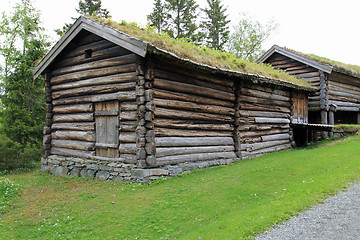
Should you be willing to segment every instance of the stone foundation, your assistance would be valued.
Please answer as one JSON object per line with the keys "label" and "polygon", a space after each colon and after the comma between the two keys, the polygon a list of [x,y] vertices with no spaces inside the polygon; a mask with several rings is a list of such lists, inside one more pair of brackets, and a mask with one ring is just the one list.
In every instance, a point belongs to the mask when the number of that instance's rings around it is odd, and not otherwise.
{"label": "stone foundation", "polygon": [[175,165],[168,165],[155,168],[140,168],[136,165],[117,162],[110,162],[72,157],[67,157],[55,155],[52,155],[46,158],[42,158],[41,162],[42,164],[41,171],[55,175],[84,177],[91,178],[96,178],[104,180],[124,181],[133,182],[146,182],[163,177],[173,176],[198,169],[221,165],[227,165],[239,159],[223,159],[199,162],[182,163]]}

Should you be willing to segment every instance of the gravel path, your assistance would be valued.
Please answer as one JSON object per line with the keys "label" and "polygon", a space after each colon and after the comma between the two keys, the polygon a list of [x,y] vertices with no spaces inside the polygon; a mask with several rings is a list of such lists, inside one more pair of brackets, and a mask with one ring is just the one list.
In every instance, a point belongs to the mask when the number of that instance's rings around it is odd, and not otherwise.
{"label": "gravel path", "polygon": [[299,214],[297,216],[293,217],[283,224],[277,227],[272,230],[259,235],[254,239],[259,240],[265,239],[270,240],[274,239],[279,240],[290,240],[299,239],[304,240],[313,239],[320,240],[324,239],[328,240],[332,239],[341,240],[360,240],[360,181],[347,189],[347,191],[343,191],[336,195],[327,199],[323,203],[316,206],[310,210]]}

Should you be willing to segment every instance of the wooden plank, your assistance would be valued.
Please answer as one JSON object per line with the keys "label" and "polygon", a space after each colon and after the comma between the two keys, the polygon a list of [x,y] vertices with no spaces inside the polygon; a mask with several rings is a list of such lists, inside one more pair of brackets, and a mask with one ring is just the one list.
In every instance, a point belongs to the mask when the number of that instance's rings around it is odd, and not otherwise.
{"label": "wooden plank", "polygon": [[234,143],[233,138],[231,137],[157,137],[156,140],[156,146],[159,147],[169,147],[184,146],[182,147],[189,146],[216,146],[233,145]]}
{"label": "wooden plank", "polygon": [[76,81],[104,76],[117,74],[122,73],[131,72],[135,72],[137,64],[133,63],[132,64],[128,64],[124,65],[107,67],[92,69],[81,71],[69,73],[57,76],[52,77],[50,80],[51,84],[53,85],[66,83],[67,82]]}
{"label": "wooden plank", "polygon": [[93,131],[71,131],[59,130],[55,130],[57,131],[53,131],[51,134],[52,139],[56,139],[73,140],[78,140],[83,141],[94,142],[95,140],[95,132]]}
{"label": "wooden plank", "polygon": [[211,98],[211,96],[207,97],[194,95],[184,93],[180,93],[158,89],[154,88],[154,94],[155,98],[168,99],[185,101],[189,102],[193,102],[201,104],[209,104],[221,106],[228,107],[232,108],[234,105],[234,103],[230,101],[225,101]]}
{"label": "wooden plank", "polygon": [[132,72],[128,73],[123,73],[107,76],[103,76],[89,79],[80,81],[76,81],[57,85],[52,86],[52,90],[55,91],[73,88],[77,88],[89,86],[99,85],[103,85],[117,83],[122,83],[135,81],[137,79],[136,74],[135,72]]}
{"label": "wooden plank", "polygon": [[105,85],[93,86],[77,88],[53,92],[52,94],[52,98],[55,99],[69,97],[86,95],[91,94],[99,94],[103,93],[116,92],[124,90],[128,90],[135,89],[136,83],[134,82],[131,82],[127,83],[111,84]]}
{"label": "wooden plank", "polygon": [[85,63],[77,65],[73,65],[61,68],[58,68],[51,72],[53,76],[61,75],[73,72],[88,70],[98,68],[108,67],[115,66],[124,65],[132,63],[134,63],[136,59],[136,55],[134,54],[130,54],[128,55],[118,56],[110,58],[108,58],[96,61]]}
{"label": "wooden plank", "polygon": [[225,123],[233,122],[233,118],[230,116],[213,114],[207,113],[203,113],[187,111],[168,109],[157,107],[154,112],[156,117],[164,118],[181,119],[203,120],[207,121],[216,122],[227,122]]}
{"label": "wooden plank", "polygon": [[234,152],[223,152],[219,153],[215,152],[217,153],[210,153],[192,154],[180,155],[163,157],[161,158],[156,158],[156,164],[157,166],[171,164],[176,164],[186,162],[204,161],[206,160],[227,159],[233,159],[237,158]]}
{"label": "wooden plank", "polygon": [[92,151],[96,148],[93,147],[95,146],[94,142],[81,141],[69,140],[62,140],[54,139],[51,141],[51,145],[55,147],[65,148],[72,149],[83,150],[88,151]]}
{"label": "wooden plank", "polygon": [[167,108],[180,109],[189,111],[200,112],[212,113],[226,115],[233,116],[235,111],[233,108],[224,107],[215,105],[203,104],[196,103],[185,101],[174,100],[166,99],[154,99],[154,104],[157,106]]}
{"label": "wooden plank", "polygon": [[214,131],[194,130],[175,129],[163,128],[156,128],[155,131],[156,136],[163,137],[168,137],[172,136],[177,137],[230,137],[233,135],[232,131]]}
{"label": "wooden plank", "polygon": [[255,122],[258,123],[271,123],[275,124],[273,123],[280,124],[289,124],[290,122],[290,120],[289,119],[281,118],[267,118],[259,117],[255,117]]}
{"label": "wooden plank", "polygon": [[136,95],[135,91],[131,91],[123,92],[119,92],[107,94],[99,94],[82,96],[66,98],[64,99],[59,99],[53,100],[53,104],[56,105],[60,105],[77,103],[88,102],[100,102],[113,100],[128,101],[132,101],[136,99]]}
{"label": "wooden plank", "polygon": [[185,129],[183,130],[189,129],[198,130],[202,130],[223,131],[233,131],[234,129],[233,125],[231,124],[223,124],[203,123],[199,122],[199,124],[195,119],[194,121],[184,120],[163,119],[156,118],[154,121],[154,125],[155,127],[166,128]]}
{"label": "wooden plank", "polygon": [[230,152],[235,150],[234,146],[206,146],[200,147],[194,146],[192,147],[179,147],[161,148],[157,148],[156,151],[156,157],[158,158],[162,157],[179,155],[188,154],[204,153],[223,152]]}
{"label": "wooden plank", "polygon": [[69,122],[67,123],[53,123],[51,127],[54,130],[73,130],[90,131],[94,131],[95,129],[95,123],[93,122],[80,122],[82,123],[76,122]]}
{"label": "wooden plank", "polygon": [[234,101],[235,99],[234,94],[205,87],[192,85],[190,84],[171,81],[157,78],[155,78],[154,85],[155,89],[156,88],[178,92],[189,93],[201,96],[205,96],[217,99],[225,100],[230,101]]}
{"label": "wooden plank", "polygon": [[53,112],[56,113],[70,113],[87,112],[93,112],[93,104],[91,103],[88,103],[84,104],[78,104],[70,105],[54,106],[53,108]]}
{"label": "wooden plank", "polygon": [[54,114],[53,119],[52,117],[53,122],[86,122],[93,121],[94,117],[94,114],[92,113],[78,113],[74,114]]}
{"label": "wooden plank", "polygon": [[271,141],[276,141],[290,139],[290,135],[287,133],[283,133],[285,134],[279,134],[269,135],[263,136],[261,137],[264,142]]}

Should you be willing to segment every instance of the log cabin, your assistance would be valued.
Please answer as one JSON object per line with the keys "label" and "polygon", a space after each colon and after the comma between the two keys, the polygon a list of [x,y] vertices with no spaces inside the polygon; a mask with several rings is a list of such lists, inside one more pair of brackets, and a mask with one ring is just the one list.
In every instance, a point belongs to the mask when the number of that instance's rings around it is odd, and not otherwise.
{"label": "log cabin", "polygon": [[334,125],[335,124],[360,124],[360,67],[355,68],[354,66],[344,64],[312,55],[307,55],[285,48],[274,45],[265,53],[259,58],[258,62],[271,64],[274,68],[285,71],[289,74],[307,81],[313,86],[317,88],[317,91],[310,94],[308,99],[309,101],[309,121],[312,123],[318,123]]}
{"label": "log cabin", "polygon": [[[41,73],[45,77],[46,100],[46,124],[44,128],[42,170],[51,174],[87,177],[121,181],[147,181],[161,177],[171,176],[195,169],[231,163],[240,159],[249,158],[265,153],[291,148],[294,141],[291,122],[308,124],[307,97],[310,92],[315,91],[313,87],[276,78],[212,65],[205,56],[199,59],[207,63],[202,63],[180,56],[181,50],[164,49],[164,45],[157,40],[151,43],[120,31],[111,21],[80,17],[41,61],[33,72],[36,79]],[[206,51],[197,47],[201,51]]]}

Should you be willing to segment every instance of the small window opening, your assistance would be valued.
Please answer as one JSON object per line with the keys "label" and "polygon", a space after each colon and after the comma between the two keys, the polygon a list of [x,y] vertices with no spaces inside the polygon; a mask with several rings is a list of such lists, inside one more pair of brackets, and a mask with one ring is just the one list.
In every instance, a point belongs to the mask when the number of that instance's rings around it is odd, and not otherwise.
{"label": "small window opening", "polygon": [[93,57],[92,56],[92,51],[93,53],[92,49],[89,49],[85,50],[85,59]]}

